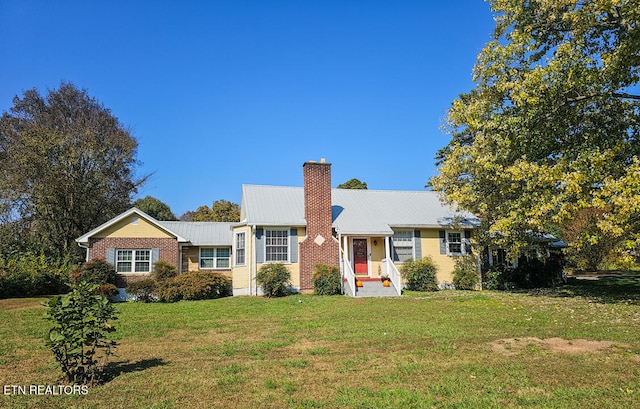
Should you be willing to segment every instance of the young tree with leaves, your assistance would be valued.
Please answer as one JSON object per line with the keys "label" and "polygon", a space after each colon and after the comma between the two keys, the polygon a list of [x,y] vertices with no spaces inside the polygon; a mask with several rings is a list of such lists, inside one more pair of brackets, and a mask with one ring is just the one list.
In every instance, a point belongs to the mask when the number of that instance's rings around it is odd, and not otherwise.
{"label": "young tree with leaves", "polygon": [[211,209],[206,205],[198,207],[195,212],[190,211],[186,212],[180,218],[181,221],[192,221],[221,222],[236,222],[240,221],[240,208],[238,204],[223,199],[213,202]]}
{"label": "young tree with leaves", "polygon": [[26,91],[22,97],[15,96],[14,105],[0,117],[0,209],[2,213],[2,228],[11,228],[28,240],[37,241],[48,253],[56,255],[81,252],[73,241],[78,236],[129,208],[132,196],[146,179],[135,177],[137,142],[130,133],[106,107],[73,84],[63,82],[58,89],[50,90],[44,98],[36,89]]}
{"label": "young tree with leaves", "polygon": [[173,213],[168,205],[160,200],[151,196],[146,196],[146,197],[138,199],[133,203],[133,206],[144,212],[157,220],[164,221],[175,221],[176,217]]}
{"label": "young tree with leaves", "polygon": [[482,51],[474,68],[475,88],[454,101],[448,115],[446,129],[452,141],[436,155],[439,173],[429,182],[431,186],[445,194],[446,199],[480,215],[494,239],[517,254],[536,232],[548,231],[563,225],[583,209],[606,210],[597,226],[603,235],[621,236],[638,229],[640,218],[640,94],[638,87],[640,76],[640,0],[559,0],[537,1],[491,0],[491,8],[497,15],[493,38]]}

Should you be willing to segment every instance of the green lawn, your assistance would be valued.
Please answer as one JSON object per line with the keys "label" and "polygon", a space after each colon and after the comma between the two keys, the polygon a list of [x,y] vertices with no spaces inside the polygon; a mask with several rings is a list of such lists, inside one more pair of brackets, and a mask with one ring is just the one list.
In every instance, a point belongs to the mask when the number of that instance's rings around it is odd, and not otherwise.
{"label": "green lawn", "polygon": [[[238,297],[216,300],[170,304],[119,304],[120,318],[116,323],[119,346],[108,367],[109,380],[102,386],[90,388],[86,396],[32,396],[0,395],[0,407],[55,408],[63,407],[102,408],[219,408],[223,407],[264,408],[422,408],[426,407],[461,408],[547,407],[558,408],[640,408],[640,280],[625,279],[616,281],[582,282],[551,290],[517,293],[444,291],[436,293],[408,293],[396,299],[357,299],[341,297],[292,296],[280,299]],[[46,309],[38,305],[42,299],[0,300],[0,385],[56,385],[60,375],[42,341],[49,324],[43,318]]]}

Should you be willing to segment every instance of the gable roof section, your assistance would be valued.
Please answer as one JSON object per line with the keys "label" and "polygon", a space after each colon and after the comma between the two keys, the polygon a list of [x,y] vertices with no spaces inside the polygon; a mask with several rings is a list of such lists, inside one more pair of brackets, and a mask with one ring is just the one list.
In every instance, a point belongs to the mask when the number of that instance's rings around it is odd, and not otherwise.
{"label": "gable roof section", "polygon": [[88,245],[91,237],[112,226],[124,219],[135,214],[152,224],[159,229],[175,237],[178,242],[183,243],[191,243],[192,245],[225,246],[232,246],[232,235],[231,226],[235,223],[219,222],[191,222],[169,221],[159,221],[140,210],[134,207],[108,221],[75,240],[80,244]]}
{"label": "gable roof section", "polygon": [[174,232],[161,224],[162,223],[137,208],[133,207],[99,226],[75,240],[76,242],[83,245],[89,245],[89,239],[102,231],[126,218],[135,214],[167,233],[175,237],[178,242],[186,242],[187,240],[180,235]]}
{"label": "gable roof section", "polygon": [[[386,235],[394,234],[392,228],[439,228],[459,226],[463,228],[473,228],[479,226],[479,219],[469,212],[456,211],[441,202],[437,192],[423,191],[362,190],[332,189],[332,201],[333,225],[339,233],[352,235],[361,234],[371,235],[375,234]],[[262,186],[256,185],[243,185],[243,223],[252,225],[273,226],[305,226],[304,211],[304,188],[296,187]]]}

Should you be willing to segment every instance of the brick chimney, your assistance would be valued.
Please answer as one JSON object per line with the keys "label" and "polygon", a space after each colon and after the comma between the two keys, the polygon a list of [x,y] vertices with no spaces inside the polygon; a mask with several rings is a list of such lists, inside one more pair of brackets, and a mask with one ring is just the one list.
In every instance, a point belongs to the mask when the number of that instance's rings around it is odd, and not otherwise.
{"label": "brick chimney", "polygon": [[304,199],[306,226],[306,239],[300,243],[300,272],[301,290],[312,290],[313,286],[311,278],[315,264],[321,263],[335,266],[339,266],[339,245],[332,235],[332,212],[331,189],[331,165],[322,158],[320,162],[310,161],[303,164],[304,185]]}

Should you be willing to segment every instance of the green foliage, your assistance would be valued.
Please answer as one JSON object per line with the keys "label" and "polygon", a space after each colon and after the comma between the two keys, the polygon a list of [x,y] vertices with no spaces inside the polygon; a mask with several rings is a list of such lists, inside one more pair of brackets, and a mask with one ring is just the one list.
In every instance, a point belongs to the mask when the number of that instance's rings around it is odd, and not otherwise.
{"label": "green foliage", "polygon": [[337,188],[342,189],[349,189],[364,190],[368,189],[367,184],[366,182],[363,182],[356,178],[355,178],[348,180],[348,181],[338,185]]}
{"label": "green foliage", "polygon": [[601,265],[611,253],[620,240],[613,235],[604,231],[599,228],[599,223],[604,220],[606,210],[589,208],[580,210],[575,213],[574,218],[565,225],[562,236],[565,241],[572,244],[565,252],[569,264],[579,270],[588,271],[597,271]]}
{"label": "green foliage", "polygon": [[23,297],[64,293],[69,291],[69,272],[72,266],[69,258],[51,258],[45,257],[44,253],[37,254],[30,252],[24,253],[14,253],[4,257],[0,257],[0,298]]}
{"label": "green foliage", "polygon": [[102,351],[106,360],[116,345],[115,341],[109,339],[109,334],[116,331],[111,322],[117,319],[115,308],[104,296],[94,294],[99,285],[86,282],[75,284],[71,292],[64,296],[55,296],[45,305],[49,307],[46,318],[53,323],[53,327],[49,330],[44,342],[52,351],[55,359],[65,375],[67,382],[77,384],[96,384],[101,381],[102,369],[99,365],[97,353]]}
{"label": "green foliage", "polygon": [[49,256],[72,255],[80,259],[82,250],[75,242],[76,238],[130,207],[131,197],[147,178],[135,179],[137,142],[112,113],[99,102],[72,84],[62,82],[58,89],[49,90],[44,98],[36,89],[27,90],[22,97],[15,96],[12,107],[0,117],[0,143],[2,155],[0,162],[0,221],[10,223],[16,235],[0,235],[5,242],[0,244],[0,248],[12,246],[14,241],[33,240],[39,243]]}
{"label": "green foliage", "polygon": [[185,221],[225,222],[236,222],[240,221],[240,208],[238,204],[223,199],[213,202],[211,209],[206,205],[198,207],[195,212],[189,211],[184,214],[180,217],[180,220]]}
{"label": "green foliage", "polygon": [[152,279],[143,279],[127,284],[126,290],[127,294],[131,296],[136,301],[144,302],[146,303],[156,301],[157,297],[155,294],[157,284],[156,280]]}
{"label": "green foliage", "polygon": [[314,270],[312,279],[314,288],[314,293],[317,295],[332,295],[341,294],[342,289],[341,274],[338,267],[324,264],[316,264]]}
{"label": "green foliage", "polygon": [[100,284],[97,289],[96,288],[95,294],[103,296],[110,299],[115,296],[119,295],[119,289],[113,284]]}
{"label": "green foliage", "polygon": [[256,275],[256,281],[262,288],[264,295],[268,297],[278,297],[287,295],[290,291],[291,281],[290,272],[286,266],[282,263],[263,264]]}
{"label": "green foliage", "polygon": [[477,261],[475,257],[471,255],[467,255],[465,256],[456,258],[453,273],[453,283],[458,290],[475,290],[479,281]]}
{"label": "green foliage", "polygon": [[169,279],[157,283],[155,294],[160,302],[175,302],[181,300],[197,300],[221,298],[230,295],[230,283],[229,279],[220,273],[210,272],[190,271]]}
{"label": "green foliage", "polygon": [[146,196],[146,197],[138,199],[132,205],[157,220],[164,221],[172,221],[176,220],[176,216],[173,213],[168,205],[160,200],[151,196]]}
{"label": "green foliage", "polygon": [[483,288],[487,290],[512,290],[518,287],[515,281],[514,273],[514,269],[504,264],[493,265],[484,275],[483,280]]}
{"label": "green foliage", "polygon": [[548,257],[528,256],[519,257],[517,268],[511,267],[501,264],[492,267],[485,273],[483,283],[483,288],[490,290],[501,290],[526,289],[550,287],[560,284],[564,281],[563,259],[561,254],[557,253],[552,253]]}
{"label": "green foliage", "polygon": [[114,266],[102,259],[98,259],[83,264],[74,268],[71,273],[71,277],[74,282],[83,282],[95,284],[116,284],[117,274],[114,268]]}
{"label": "green foliage", "polygon": [[414,291],[437,291],[438,289],[436,278],[437,268],[430,257],[427,256],[417,260],[407,260],[401,267],[400,271],[407,284],[407,289]]}
{"label": "green foliage", "polygon": [[154,263],[153,273],[153,277],[158,281],[162,281],[173,278],[177,276],[177,267],[165,261],[161,260]]}
{"label": "green foliage", "polygon": [[562,226],[575,217],[581,209],[597,209],[604,212],[589,240],[596,243],[601,232],[622,239],[640,230],[640,142],[640,95],[634,95],[640,78],[640,39],[637,28],[640,14],[638,1],[593,0],[586,2],[561,0],[513,2],[490,0],[491,8],[497,15],[493,38],[482,51],[473,70],[475,88],[453,101],[447,120],[447,131],[451,137],[449,144],[438,152],[438,173],[429,183],[436,190],[444,192],[447,200],[480,215],[490,233],[501,234],[496,241],[498,247],[509,249],[511,256],[519,254],[529,243],[530,232],[551,231],[554,226]]}

